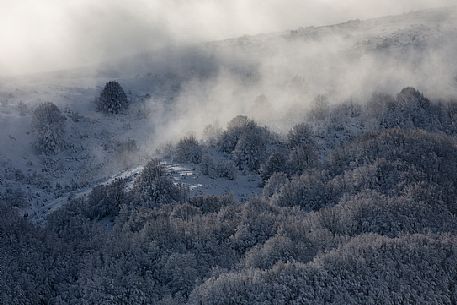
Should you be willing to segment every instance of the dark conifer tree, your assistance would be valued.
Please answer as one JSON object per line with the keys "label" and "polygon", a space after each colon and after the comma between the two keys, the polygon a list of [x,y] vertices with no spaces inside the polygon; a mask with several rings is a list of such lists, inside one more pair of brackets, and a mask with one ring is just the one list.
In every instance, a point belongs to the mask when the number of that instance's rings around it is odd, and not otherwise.
{"label": "dark conifer tree", "polygon": [[99,111],[110,114],[117,114],[127,109],[129,102],[127,97],[123,89],[119,83],[115,81],[109,81],[105,86],[100,96],[97,100],[97,111]]}

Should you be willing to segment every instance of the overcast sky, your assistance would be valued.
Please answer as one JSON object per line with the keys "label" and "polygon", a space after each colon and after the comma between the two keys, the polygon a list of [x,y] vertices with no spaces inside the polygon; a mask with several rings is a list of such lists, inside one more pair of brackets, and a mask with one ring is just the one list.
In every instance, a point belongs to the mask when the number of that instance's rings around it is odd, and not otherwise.
{"label": "overcast sky", "polygon": [[330,24],[356,18],[362,19],[379,16],[398,14],[409,11],[455,4],[455,0],[0,0],[0,75],[20,74],[62,69],[90,64],[108,56],[116,57],[166,45],[221,39],[247,34],[281,31],[302,26]]}

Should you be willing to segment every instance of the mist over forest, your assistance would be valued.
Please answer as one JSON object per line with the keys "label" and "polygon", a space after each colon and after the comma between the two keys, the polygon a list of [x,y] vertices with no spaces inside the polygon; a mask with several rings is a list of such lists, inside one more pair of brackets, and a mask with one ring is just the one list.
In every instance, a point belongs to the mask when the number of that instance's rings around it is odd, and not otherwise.
{"label": "mist over forest", "polygon": [[0,4],[0,158],[0,304],[339,304],[457,304],[457,28],[457,9],[451,1],[310,1],[216,1],[212,0],[170,1],[92,1],[24,0]]}

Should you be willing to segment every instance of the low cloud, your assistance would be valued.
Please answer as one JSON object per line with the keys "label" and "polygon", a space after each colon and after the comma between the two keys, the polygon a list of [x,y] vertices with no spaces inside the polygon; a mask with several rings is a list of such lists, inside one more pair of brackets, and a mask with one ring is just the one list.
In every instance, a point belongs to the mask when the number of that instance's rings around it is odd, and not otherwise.
{"label": "low cloud", "polygon": [[390,0],[382,1],[350,0],[346,1],[328,0],[233,0],[229,1],[209,0],[171,0],[167,1],[151,0],[101,0],[97,1],[85,0],[43,0],[39,1],[29,0],[9,1],[1,0],[0,5],[0,39],[2,43],[0,62],[0,75],[20,74],[62,69],[89,65],[109,58],[113,58],[170,45],[185,44],[264,32],[274,32],[303,26],[328,24],[355,18],[367,18],[453,4],[452,0]]}

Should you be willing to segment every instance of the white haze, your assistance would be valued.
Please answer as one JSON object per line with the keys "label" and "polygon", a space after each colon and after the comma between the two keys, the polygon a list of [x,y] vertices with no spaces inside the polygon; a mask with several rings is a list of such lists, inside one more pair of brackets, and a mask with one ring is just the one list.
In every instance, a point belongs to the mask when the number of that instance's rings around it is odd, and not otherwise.
{"label": "white haze", "polygon": [[453,4],[453,0],[322,0],[168,0],[65,0],[0,0],[0,75],[17,75],[42,71],[58,70],[89,65],[104,60],[170,45],[177,45],[264,32],[277,32],[302,26],[330,24],[356,18],[366,18],[403,13],[408,11]]}
{"label": "white haze", "polygon": [[[162,74],[160,81],[167,81],[167,69],[185,74],[194,68],[206,67],[213,72],[207,77],[187,77],[173,98],[152,96],[152,115],[145,127],[135,131],[149,151],[162,142],[173,141],[189,133],[201,136],[206,125],[215,123],[223,127],[227,121],[239,114],[245,114],[279,130],[285,130],[301,119],[318,96],[326,96],[330,103],[364,102],[376,91],[393,94],[408,86],[414,86],[432,98],[456,98],[457,53],[456,22],[444,13],[432,18],[430,26],[421,27],[422,17],[413,18],[412,24],[401,24],[396,18],[383,20],[374,30],[360,29],[357,22],[336,33],[327,34],[325,29],[312,39],[290,38],[287,31],[302,26],[330,24],[349,20],[400,14],[428,8],[454,4],[446,0],[387,0],[383,1],[351,0],[346,1],[326,0],[250,0],[179,0],[161,1],[155,0],[107,1],[70,0],[12,1],[0,0],[0,35],[2,43],[0,62],[0,75],[13,75],[86,66],[99,69],[109,62],[120,74],[113,76],[127,89],[139,94],[146,91],[135,91],[138,84],[132,75],[145,73]],[[377,37],[389,37],[398,31],[417,32],[420,40],[429,44],[425,47],[421,46],[404,51],[376,52],[358,44]],[[76,87],[92,88],[103,85],[109,78],[98,78],[89,72],[87,77],[76,81]],[[201,42],[258,33],[279,33],[205,44]],[[115,59],[144,52],[152,49],[161,49],[152,57],[128,57],[120,63]],[[95,95],[74,105],[77,110],[95,99]],[[58,100],[42,95],[40,100],[51,100],[59,104]]]}
{"label": "white haze", "polygon": [[[157,126],[163,139],[177,139],[188,131],[200,136],[207,123],[217,123],[221,126],[236,115],[244,114],[254,118],[262,123],[281,130],[286,130],[304,118],[307,111],[318,96],[324,96],[333,104],[345,102],[365,103],[375,91],[394,95],[406,87],[415,87],[424,93],[427,97],[435,99],[454,99],[457,95],[457,64],[453,58],[457,52],[457,40],[451,39],[457,34],[456,11],[448,15],[446,9],[417,15],[407,15],[396,18],[357,23],[337,27],[342,31],[326,33],[324,28],[315,39],[296,38],[280,35],[252,37],[246,40],[235,40],[217,44],[222,58],[229,57],[234,58],[258,72],[253,81],[248,81],[228,68],[221,68],[217,76],[208,80],[196,80],[188,82],[181,91],[168,124]],[[370,49],[384,39],[393,37],[400,41],[400,46],[385,50]],[[406,39],[405,47],[401,46],[402,39]],[[369,40],[369,45],[357,46]],[[415,38],[418,45],[414,46],[415,42],[407,40]],[[368,27],[374,24],[373,29]],[[248,45],[242,46],[245,41]]]}

